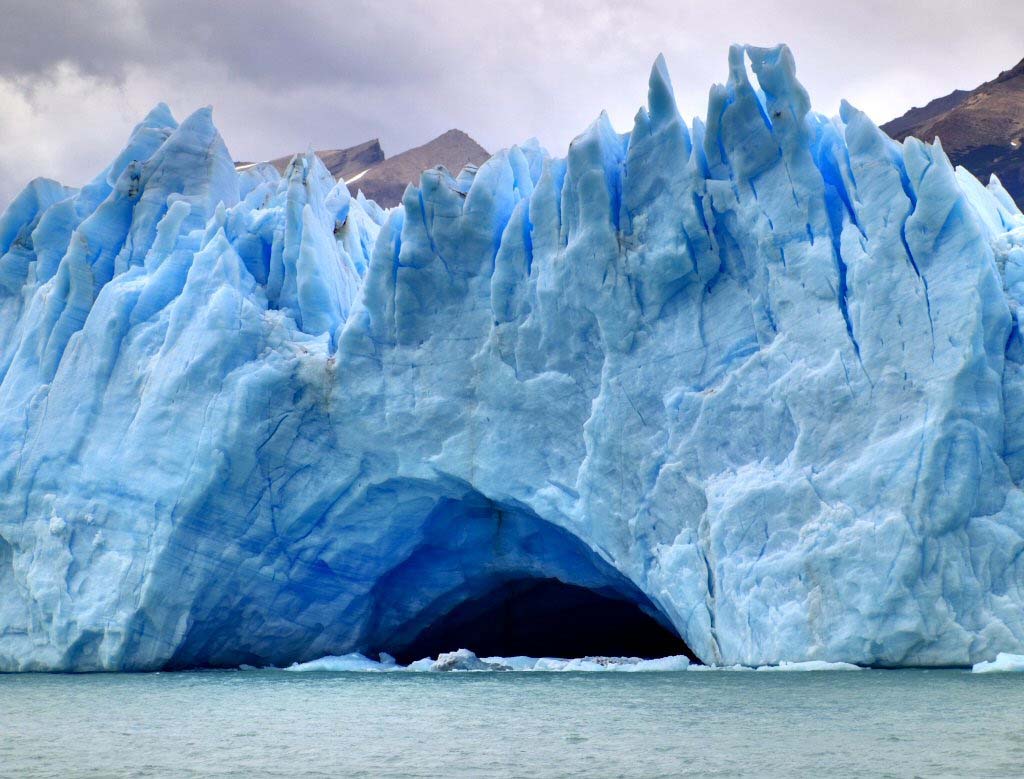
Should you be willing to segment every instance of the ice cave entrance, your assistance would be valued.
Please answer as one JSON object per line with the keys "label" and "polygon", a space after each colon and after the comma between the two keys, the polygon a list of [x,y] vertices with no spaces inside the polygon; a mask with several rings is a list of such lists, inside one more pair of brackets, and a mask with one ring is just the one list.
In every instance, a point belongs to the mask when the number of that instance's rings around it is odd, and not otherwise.
{"label": "ice cave entrance", "polygon": [[583,657],[600,655],[651,658],[677,655],[695,656],[650,599],[641,590],[572,533],[545,520],[524,507],[494,503],[473,490],[455,497],[439,497],[425,516],[418,519],[420,541],[410,555],[377,586],[377,626],[366,652],[386,651],[403,663],[466,647],[481,656]]}
{"label": "ice cave entrance", "polygon": [[588,656],[625,656],[651,658],[692,653],[675,633],[631,601],[553,579],[520,579],[503,583],[481,597],[465,602],[428,627],[407,644],[394,647],[397,660],[402,664],[461,648],[470,648],[480,656],[517,656],[574,658]]}

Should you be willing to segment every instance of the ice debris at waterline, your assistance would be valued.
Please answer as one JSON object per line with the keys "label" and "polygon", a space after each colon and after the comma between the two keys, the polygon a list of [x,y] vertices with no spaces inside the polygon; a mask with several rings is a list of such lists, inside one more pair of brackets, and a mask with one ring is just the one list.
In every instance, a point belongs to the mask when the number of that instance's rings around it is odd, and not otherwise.
{"label": "ice debris at waterline", "polygon": [[342,656],[329,656],[302,663],[297,663],[281,670],[292,672],[375,672],[407,671],[416,672],[480,671],[510,671],[591,672],[658,672],[686,670],[692,666],[687,656],[674,656],[652,659],[632,657],[607,657],[601,656],[570,659],[557,658],[509,657],[479,657],[471,650],[462,649],[439,654],[436,659],[427,657],[404,666],[396,663],[394,658],[382,653],[380,661],[372,660],[359,653],[352,653]]}
{"label": "ice debris at waterline", "polygon": [[732,48],[727,83],[712,88],[706,121],[682,122],[660,57],[631,133],[617,134],[604,114],[555,159],[532,142],[498,153],[478,170],[431,170],[387,213],[335,183],[313,154],[295,158],[283,178],[265,165],[238,173],[205,108],[178,125],[163,105],[146,117],[112,165],[81,191],[37,179],[8,207],[0,226],[0,667],[9,671],[284,665],[327,655],[400,650],[450,612],[526,579],[552,579],[628,601],[675,629],[704,664],[776,665],[783,660],[883,665],[968,665],[1024,649],[1024,341],[1024,218],[995,180],[986,187],[949,163],[939,144],[891,142],[863,113],[844,103],[836,119],[812,113],[787,48]]}
{"label": "ice debris at waterline", "polygon": [[471,671],[561,672],[657,672],[726,670],[789,671],[840,671],[863,670],[859,666],[841,662],[813,661],[791,662],[783,661],[777,665],[761,666],[755,669],[741,665],[723,667],[694,664],[684,655],[647,659],[635,657],[614,657],[596,656],[570,659],[558,658],[539,658],[524,656],[479,658],[472,650],[462,649],[452,652],[440,653],[436,659],[428,657],[403,666],[387,653],[381,653],[379,662],[358,653],[352,653],[341,656],[328,656],[278,669],[272,668],[260,669],[246,665],[240,670],[281,670],[291,672],[396,672],[401,671],[424,672]]}

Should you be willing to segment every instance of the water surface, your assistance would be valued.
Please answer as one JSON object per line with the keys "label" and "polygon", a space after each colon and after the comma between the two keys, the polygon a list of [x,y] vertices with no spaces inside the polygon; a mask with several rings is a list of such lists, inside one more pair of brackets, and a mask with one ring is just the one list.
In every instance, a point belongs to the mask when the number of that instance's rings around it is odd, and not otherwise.
{"label": "water surface", "polygon": [[0,775],[23,777],[115,776],[548,777],[799,776],[1015,776],[1024,770],[1024,674],[973,675],[962,671],[769,672],[694,671],[638,674],[560,673],[289,673],[272,671],[86,675],[0,675]]}

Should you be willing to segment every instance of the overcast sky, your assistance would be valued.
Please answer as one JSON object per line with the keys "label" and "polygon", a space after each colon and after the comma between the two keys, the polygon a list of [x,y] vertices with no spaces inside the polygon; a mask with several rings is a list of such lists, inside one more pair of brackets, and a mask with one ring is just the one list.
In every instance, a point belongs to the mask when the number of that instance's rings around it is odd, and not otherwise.
{"label": "overcast sky", "polygon": [[0,209],[31,177],[43,175],[79,186],[104,167],[122,147],[132,126],[158,101],[167,101],[179,120],[198,107],[212,103],[216,122],[236,160],[266,159],[306,148],[337,148],[378,137],[388,155],[423,142],[454,126],[463,129],[492,151],[535,135],[556,155],[604,108],[623,132],[645,98],[648,69],[659,51],[665,53],[683,114],[704,116],[709,85],[725,79],[727,46],[732,42],[790,44],[816,110],[834,115],[843,96],[881,122],[956,88],[971,88],[1024,59],[1024,3],[1019,0],[904,0],[845,2],[734,2],[730,0],[632,0],[628,2],[455,0],[304,0],[294,3],[265,0],[0,0]]}

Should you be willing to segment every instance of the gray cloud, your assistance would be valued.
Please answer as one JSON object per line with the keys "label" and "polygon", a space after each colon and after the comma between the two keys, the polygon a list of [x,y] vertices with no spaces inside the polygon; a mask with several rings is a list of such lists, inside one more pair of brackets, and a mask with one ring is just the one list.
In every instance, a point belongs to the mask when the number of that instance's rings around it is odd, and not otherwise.
{"label": "gray cloud", "polygon": [[41,75],[61,62],[73,63],[81,72],[93,75],[122,77],[126,61],[135,61],[144,54],[143,40],[135,40],[131,34],[136,15],[135,10],[113,0],[96,0],[92,2],[24,2],[17,0],[0,0],[0,74],[10,77],[28,77]]}
{"label": "gray cloud", "polygon": [[400,81],[423,81],[431,78],[439,62],[434,56],[434,17],[399,6],[388,5],[386,14],[381,12],[381,4],[358,0],[344,2],[258,3],[247,0],[176,0],[173,4],[159,0],[147,0],[140,6],[144,27],[162,51],[163,60],[206,61],[223,65],[232,79],[283,89],[296,84],[372,83],[385,87]]}
{"label": "gray cloud", "polygon": [[465,130],[491,150],[536,135],[557,154],[604,107],[623,131],[645,97],[647,71],[657,52],[665,52],[684,114],[704,114],[709,85],[724,78],[728,43],[790,43],[817,110],[833,114],[843,96],[882,121],[958,87],[972,87],[1024,58],[1024,5],[1014,0],[992,0],[981,10],[955,0],[905,0],[897,5],[874,0],[825,8],[818,2],[774,2],[635,0],[629,4],[576,0],[553,3],[536,0],[400,0],[394,4],[361,0],[310,0],[289,5],[263,0],[93,0],[89,3],[0,0],[0,207],[33,175],[46,175],[80,185],[115,156],[134,122],[159,100],[167,100],[178,115],[212,103],[218,125],[237,159],[264,159],[297,150],[343,146],[378,136],[389,153],[423,142],[453,126]]}
{"label": "gray cloud", "polygon": [[[317,84],[347,82],[390,84],[398,80],[423,80],[430,77],[439,60],[432,55],[442,39],[433,28],[440,19],[413,4],[379,13],[380,4],[359,0],[289,4],[240,0],[136,0],[98,0],[64,3],[0,0],[0,73],[17,76],[38,76],[57,64],[68,63],[86,75],[122,82],[131,66],[169,69],[172,75],[179,67],[197,63],[224,66],[232,79],[282,89],[298,82]],[[396,50],[387,42],[400,43]]]}

